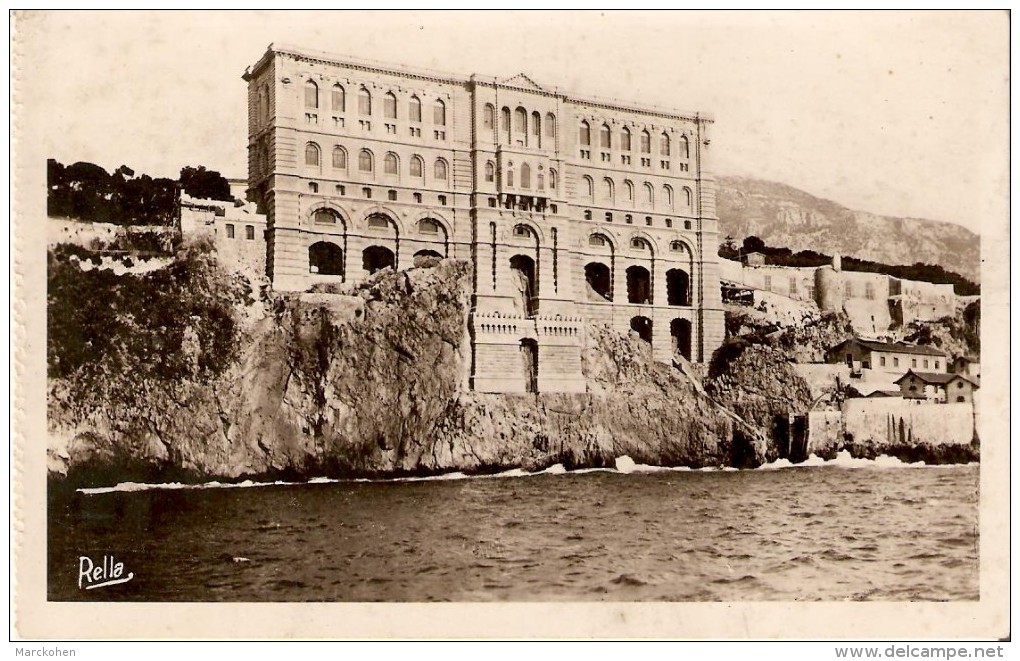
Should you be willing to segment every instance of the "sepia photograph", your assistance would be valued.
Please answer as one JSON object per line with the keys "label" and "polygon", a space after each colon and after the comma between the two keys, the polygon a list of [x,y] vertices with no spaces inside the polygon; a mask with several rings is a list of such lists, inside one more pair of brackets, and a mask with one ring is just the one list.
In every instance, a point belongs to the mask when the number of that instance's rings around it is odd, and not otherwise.
{"label": "sepia photograph", "polygon": [[[557,637],[549,618],[562,618],[569,637],[831,637],[1008,638],[1009,383],[1008,379],[1009,13],[1005,11],[463,11],[24,11],[11,14],[16,263],[20,284],[17,471],[22,636],[75,638],[101,612],[140,620],[100,637],[372,637],[373,629],[323,623],[330,613],[416,605],[415,625],[389,622],[389,637],[424,638],[437,601],[471,610],[506,604],[521,623],[464,624],[466,637]],[[581,613],[615,604],[621,613],[681,613],[718,621],[699,630],[663,615],[623,619],[601,633]],[[141,625],[152,605],[219,604],[177,628]],[[254,603],[287,608],[248,621]],[[821,604],[845,606],[848,617],[819,616]],[[433,635],[455,637],[456,618]]]}

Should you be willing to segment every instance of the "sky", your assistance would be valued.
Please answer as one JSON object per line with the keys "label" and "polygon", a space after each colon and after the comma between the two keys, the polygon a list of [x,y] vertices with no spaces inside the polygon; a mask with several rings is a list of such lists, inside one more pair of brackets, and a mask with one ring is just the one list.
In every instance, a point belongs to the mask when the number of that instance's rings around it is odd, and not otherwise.
{"label": "sky", "polygon": [[184,165],[204,165],[229,177],[246,177],[246,85],[240,75],[274,43],[454,73],[509,77],[522,71],[540,84],[586,95],[616,98],[715,115],[712,143],[717,174],[750,176],[782,182],[857,210],[951,221],[980,233],[992,213],[1003,217],[1008,186],[1008,16],[1002,12],[413,12],[40,12],[19,15],[15,23],[17,113],[29,113],[42,125],[40,150],[62,162],[92,161],[111,171],[123,163],[150,175],[176,177]]}

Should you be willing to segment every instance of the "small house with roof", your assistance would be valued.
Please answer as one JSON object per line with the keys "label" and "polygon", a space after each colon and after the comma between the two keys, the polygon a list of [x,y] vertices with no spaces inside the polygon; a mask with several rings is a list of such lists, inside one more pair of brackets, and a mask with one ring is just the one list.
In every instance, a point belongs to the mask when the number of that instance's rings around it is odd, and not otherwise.
{"label": "small house with roof", "polygon": [[911,370],[944,374],[947,370],[947,359],[944,353],[934,348],[899,342],[888,342],[855,337],[834,346],[826,351],[826,362],[833,364],[844,363],[851,367],[852,373],[860,374],[861,370],[872,370],[894,374],[902,374],[907,370]]}
{"label": "small house with roof", "polygon": [[980,362],[965,356],[959,356],[952,361],[949,365],[949,371],[955,374],[960,374],[975,380],[980,379]]}
{"label": "small house with roof", "polygon": [[920,372],[908,370],[906,374],[896,380],[904,399],[927,402],[948,403],[973,403],[974,393],[979,387],[977,383],[969,378],[959,374]]}

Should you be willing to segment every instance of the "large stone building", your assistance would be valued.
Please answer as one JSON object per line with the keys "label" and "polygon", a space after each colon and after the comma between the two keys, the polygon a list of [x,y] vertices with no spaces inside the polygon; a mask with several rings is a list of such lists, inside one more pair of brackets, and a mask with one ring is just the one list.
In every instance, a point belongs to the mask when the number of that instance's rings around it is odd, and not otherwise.
{"label": "large stone building", "polygon": [[542,86],[522,74],[503,80],[476,75],[462,77],[273,45],[244,75],[249,91],[249,197],[267,217],[267,270],[276,290],[304,290],[318,282],[356,282],[381,268],[408,268],[424,256],[454,257],[472,261],[475,281],[471,321],[473,389],[495,392],[583,392],[580,354],[587,323],[605,324],[621,332],[634,331],[651,344],[656,360],[670,361],[676,350],[694,361],[706,361],[723,339],[724,327],[719,285],[714,181],[708,167],[710,117],[624,102],[599,100]]}

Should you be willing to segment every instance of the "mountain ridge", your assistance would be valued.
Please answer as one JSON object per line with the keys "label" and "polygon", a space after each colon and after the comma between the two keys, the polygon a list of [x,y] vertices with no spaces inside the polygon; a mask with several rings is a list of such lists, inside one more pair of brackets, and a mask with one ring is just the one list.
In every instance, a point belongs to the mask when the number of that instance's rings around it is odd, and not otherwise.
{"label": "mountain ridge", "polygon": [[769,246],[786,247],[794,251],[807,250],[871,260],[889,264],[910,265],[917,262],[940,265],[976,282],[980,282],[980,237],[966,228],[947,221],[908,217],[896,217],[851,209],[788,184],[741,175],[717,175],[717,210],[720,238],[731,235],[739,242],[746,236],[758,236]]}

